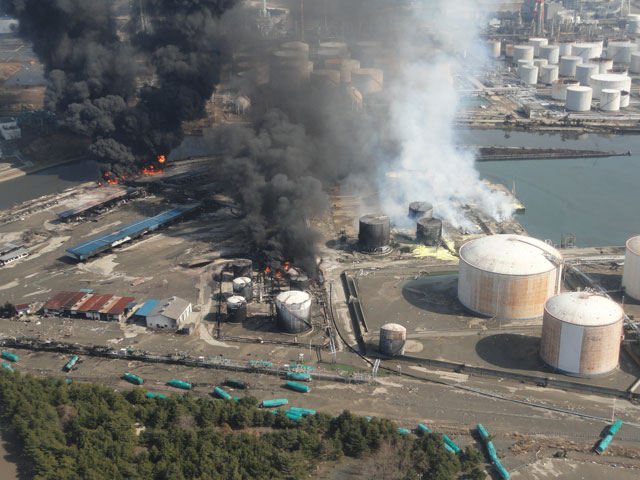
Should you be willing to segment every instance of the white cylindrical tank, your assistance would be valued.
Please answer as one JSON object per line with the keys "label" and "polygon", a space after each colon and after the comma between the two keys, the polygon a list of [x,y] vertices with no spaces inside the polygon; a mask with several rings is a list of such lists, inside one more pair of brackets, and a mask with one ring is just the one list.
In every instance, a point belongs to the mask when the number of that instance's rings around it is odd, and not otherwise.
{"label": "white cylindrical tank", "polygon": [[492,58],[499,58],[501,53],[501,42],[499,41],[489,41],[488,44],[489,52]]}
{"label": "white cylindrical tank", "polygon": [[253,296],[253,292],[252,279],[248,277],[239,277],[232,280],[232,288],[234,295],[244,297],[248,302],[252,301]]}
{"label": "white cylindrical tank", "polygon": [[602,89],[600,93],[600,109],[603,111],[613,111],[611,112],[619,111],[620,107],[620,96],[621,91],[617,89]]}
{"label": "white cylindrical tank", "polygon": [[540,47],[539,52],[539,57],[547,60],[549,64],[557,64],[559,60],[560,54],[560,50],[558,45],[546,45]]}
{"label": "white cylindrical tank", "polygon": [[548,63],[547,59],[543,59],[537,58],[539,59],[534,59],[533,64],[534,66],[538,67],[538,68],[540,72],[541,67],[546,66]]}
{"label": "white cylindrical tank", "polygon": [[565,42],[556,44],[559,48],[559,55],[560,57],[565,56],[570,56],[571,54],[572,47],[574,43],[575,42]]}
{"label": "white cylindrical tank", "polygon": [[596,57],[598,58],[593,58],[589,59],[589,63],[596,64],[600,67],[598,73],[607,73],[608,70],[613,68],[613,60],[609,58],[608,58]]}
{"label": "white cylindrical tank", "polygon": [[579,86],[579,82],[574,79],[559,79],[552,82],[552,98],[556,100],[566,100],[566,96],[567,88],[571,86]]}
{"label": "white cylindrical tank", "polygon": [[546,65],[541,68],[539,77],[540,79],[540,83],[551,85],[554,81],[558,79],[558,65]]}
{"label": "white cylindrical tank", "polygon": [[458,295],[460,303],[471,311],[488,316],[505,319],[528,319],[540,317],[543,313],[544,302],[551,296],[559,292],[563,266],[563,258],[555,248],[537,239],[520,235],[502,234],[484,237],[469,241],[460,248]]}
{"label": "white cylindrical tank", "polygon": [[593,89],[593,99],[599,99],[601,90],[606,89],[614,89],[630,91],[631,83],[631,78],[625,75],[611,74],[597,74],[591,76],[590,85]]}
{"label": "white cylindrical tank", "polygon": [[565,292],[550,298],[545,302],[540,352],[541,359],[552,368],[566,373],[582,375],[596,375],[608,373],[616,369],[619,361],[619,353],[623,330],[624,311],[617,303],[601,295],[587,292]]}
{"label": "white cylindrical tank", "polygon": [[534,60],[526,59],[521,59],[516,62],[518,69],[522,66],[533,66],[534,64]]}
{"label": "white cylindrical tank", "polygon": [[534,85],[537,83],[538,75],[538,67],[529,65],[524,65],[519,67],[519,75],[522,83],[529,85]]}
{"label": "white cylindrical tank", "polygon": [[280,293],[275,300],[277,315],[277,323],[280,331],[287,333],[300,333],[312,329],[311,316],[312,299],[309,293],[302,291],[297,291],[293,290]]}
{"label": "white cylindrical tank", "polygon": [[514,63],[521,59],[533,60],[534,56],[534,47],[529,45],[515,45],[513,48],[513,59]]}
{"label": "white cylindrical tank", "polygon": [[401,325],[393,323],[384,324],[380,329],[380,336],[379,349],[382,354],[388,356],[403,355],[406,342],[406,328]]}
{"label": "white cylindrical tank", "polygon": [[363,94],[378,92],[382,90],[383,86],[383,76],[384,74],[382,70],[373,68],[359,68],[351,71],[351,84]]}
{"label": "white cylindrical tank", "polygon": [[640,301],[640,235],[631,238],[626,242],[626,246],[624,268],[622,282],[622,286],[625,290],[625,294],[635,299]]}
{"label": "white cylindrical tank", "polygon": [[582,58],[583,62],[587,62],[591,58],[600,56],[602,52],[602,46],[597,43],[577,43],[571,46],[571,56],[578,56]]}
{"label": "white cylindrical tank", "polygon": [[572,87],[568,87],[566,93],[566,110],[580,112],[588,111],[591,109],[592,93],[592,88],[587,86],[576,86]]}
{"label": "white cylindrical tank", "polygon": [[637,50],[637,44],[630,42],[620,42],[609,42],[607,52],[608,57],[612,59],[616,63],[630,63],[631,59],[631,53]]}
{"label": "white cylindrical tank", "polygon": [[582,63],[582,57],[578,56],[562,56],[559,61],[559,75],[562,77],[574,77],[575,75],[577,65]]}
{"label": "white cylindrical tank", "polygon": [[626,28],[627,32],[633,35],[637,35],[640,34],[640,15],[634,14],[629,14],[627,17],[627,24]]}
{"label": "white cylindrical tank", "polygon": [[530,38],[528,41],[528,45],[532,46],[534,49],[534,56],[537,57],[539,56],[539,51],[541,46],[545,46],[548,45],[548,39],[544,38]]}
{"label": "white cylindrical tank", "polygon": [[243,323],[247,316],[247,306],[246,299],[241,296],[232,296],[227,299],[226,303],[227,311],[227,322],[232,323]]}
{"label": "white cylindrical tank", "polygon": [[625,108],[629,106],[630,100],[630,92],[626,91],[622,90],[624,91],[621,91],[620,100],[620,106],[621,108]]}
{"label": "white cylindrical tank", "polygon": [[632,52],[631,57],[629,69],[632,73],[640,73],[640,52],[636,51],[637,52]]}
{"label": "white cylindrical tank", "polygon": [[593,75],[598,73],[599,69],[598,65],[588,63],[584,64],[576,65],[576,74],[575,76],[582,86],[590,86],[590,77]]}

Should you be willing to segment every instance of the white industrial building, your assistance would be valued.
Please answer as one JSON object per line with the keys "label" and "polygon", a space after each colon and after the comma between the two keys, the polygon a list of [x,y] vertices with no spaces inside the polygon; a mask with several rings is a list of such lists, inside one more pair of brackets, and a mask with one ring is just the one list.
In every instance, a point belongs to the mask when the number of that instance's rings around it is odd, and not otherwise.
{"label": "white industrial building", "polygon": [[192,304],[186,300],[174,296],[169,298],[160,300],[157,304],[146,317],[146,323],[147,327],[158,328],[165,328],[176,329],[181,328],[192,311]]}
{"label": "white industrial building", "polygon": [[12,140],[21,138],[21,130],[17,123],[16,118],[8,118],[0,121],[0,134],[4,140]]}

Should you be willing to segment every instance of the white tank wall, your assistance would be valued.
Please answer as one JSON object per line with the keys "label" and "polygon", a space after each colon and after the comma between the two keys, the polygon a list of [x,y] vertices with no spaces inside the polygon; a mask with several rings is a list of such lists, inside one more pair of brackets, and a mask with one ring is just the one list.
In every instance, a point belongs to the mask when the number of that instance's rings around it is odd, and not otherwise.
{"label": "white tank wall", "polygon": [[591,76],[590,85],[593,89],[593,99],[600,99],[600,92],[604,89],[614,89],[630,91],[631,83],[631,78],[627,76],[614,74],[599,74]]}
{"label": "white tank wall", "polygon": [[620,108],[625,108],[629,106],[630,100],[630,93],[627,91],[621,91],[620,102]]}
{"label": "white tank wall", "polygon": [[630,42],[611,42],[608,44],[607,53],[608,57],[612,59],[614,63],[629,63],[631,60],[631,53],[637,50],[637,44]]}
{"label": "white tank wall", "polygon": [[554,81],[558,79],[558,65],[546,65],[541,68],[539,73],[540,83],[551,85]]}
{"label": "white tank wall", "polygon": [[590,78],[592,74],[597,74],[599,70],[598,65],[592,64],[586,63],[588,64],[581,64],[576,66],[576,72],[575,76],[582,86],[590,86]]}
{"label": "white tank wall", "polygon": [[640,236],[630,238],[626,243],[625,261],[622,281],[622,285],[625,289],[625,294],[635,299],[640,301]]}
{"label": "white tank wall", "polygon": [[578,56],[582,58],[583,62],[587,62],[591,58],[600,56],[602,52],[602,46],[598,44],[594,43],[577,43],[572,46],[571,51],[571,56]]}
{"label": "white tank wall", "polygon": [[528,59],[519,59],[516,63],[517,67],[519,68],[522,66],[533,66],[534,64],[534,60]]}
{"label": "white tank wall", "polygon": [[614,89],[603,89],[600,93],[600,109],[604,111],[619,111],[620,107],[620,90]]}
{"label": "white tank wall", "polygon": [[567,42],[563,43],[558,43],[557,45],[559,48],[559,55],[560,57],[564,56],[568,56],[571,55],[571,50],[574,43],[572,42]]}
{"label": "white tank wall", "polygon": [[545,66],[549,63],[548,62],[546,59],[542,59],[538,58],[539,59],[534,59],[533,64],[534,66],[538,67],[538,68],[540,72],[541,67]]}
{"label": "white tank wall", "polygon": [[566,77],[571,77],[575,76],[576,70],[576,66],[582,63],[583,59],[578,56],[565,56],[560,58],[559,65],[559,75]]}
{"label": "white tank wall", "polygon": [[556,100],[566,100],[566,94],[568,86],[579,86],[578,82],[574,82],[568,84],[561,81],[555,81],[552,85],[552,98]]}
{"label": "white tank wall", "polygon": [[534,50],[534,56],[537,57],[539,56],[540,47],[548,45],[548,39],[544,38],[530,38],[528,41],[528,45],[533,46]]}
{"label": "white tank wall", "polygon": [[629,69],[632,73],[640,73],[640,52],[636,51],[637,52],[632,52],[631,57]]}
{"label": "white tank wall", "polygon": [[519,75],[522,83],[529,85],[534,85],[537,83],[538,75],[538,67],[534,66],[524,65],[519,68]]}
{"label": "white tank wall", "polygon": [[599,65],[599,69],[598,73],[607,73],[607,71],[613,68],[613,60],[609,59],[604,59],[606,60],[599,60],[597,63],[598,67]]}
{"label": "white tank wall", "polygon": [[627,22],[626,29],[628,33],[633,34],[640,34],[640,16],[638,15],[631,15],[631,14],[626,17]]}
{"label": "white tank wall", "polygon": [[529,45],[517,45],[513,47],[513,61],[517,63],[517,60],[524,59],[533,60],[534,56],[534,48]]}
{"label": "white tank wall", "polygon": [[501,51],[501,42],[499,41],[489,41],[488,44],[490,54],[493,58],[497,58],[500,57]]}
{"label": "white tank wall", "polygon": [[566,94],[566,109],[570,111],[582,112],[591,110],[592,94],[592,90],[590,87],[582,86],[576,87],[568,87]]}
{"label": "white tank wall", "polygon": [[560,50],[558,45],[547,45],[545,46],[541,46],[539,50],[539,57],[547,60],[551,64],[557,64],[559,60],[560,56]]}

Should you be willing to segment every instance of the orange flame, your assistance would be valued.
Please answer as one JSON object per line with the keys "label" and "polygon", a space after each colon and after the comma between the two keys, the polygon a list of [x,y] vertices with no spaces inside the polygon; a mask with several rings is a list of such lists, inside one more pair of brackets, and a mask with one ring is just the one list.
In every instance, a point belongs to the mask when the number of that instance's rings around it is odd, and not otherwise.
{"label": "orange flame", "polygon": [[119,183],[119,179],[118,178],[115,174],[111,172],[108,172],[104,174],[104,177],[107,183],[110,184],[117,184]]}
{"label": "orange flame", "polygon": [[162,169],[157,168],[157,169],[153,166],[155,165],[150,165],[143,168],[142,173],[148,175],[154,175],[162,173]]}
{"label": "orange flame", "polygon": [[164,155],[160,155],[157,157],[157,161],[161,164],[165,163],[166,161],[166,157]]}
{"label": "orange flame", "polygon": [[279,278],[282,277],[282,273],[279,271],[278,271],[275,276]]}
{"label": "orange flame", "polygon": [[287,271],[289,270],[290,266],[290,262],[286,261],[288,262],[285,262],[285,265],[284,270]]}
{"label": "orange flame", "polygon": [[265,273],[271,273],[271,269],[267,266],[265,269]]}

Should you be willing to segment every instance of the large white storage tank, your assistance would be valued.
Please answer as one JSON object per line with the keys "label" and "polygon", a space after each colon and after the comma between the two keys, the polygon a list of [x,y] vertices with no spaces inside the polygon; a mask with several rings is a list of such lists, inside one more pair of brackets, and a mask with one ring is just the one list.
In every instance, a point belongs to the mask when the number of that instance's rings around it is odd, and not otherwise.
{"label": "large white storage tank", "polygon": [[614,89],[630,91],[631,83],[631,78],[625,75],[611,74],[597,74],[591,76],[590,85],[593,89],[593,99],[599,99],[601,90],[606,89]]}
{"label": "large white storage tank", "polygon": [[602,46],[597,43],[577,43],[572,46],[571,51],[571,56],[580,56],[585,63],[591,58],[600,56],[602,52]]}
{"label": "large white storage tank", "polygon": [[592,95],[592,88],[587,86],[576,86],[572,87],[568,87],[566,94],[566,110],[580,112],[588,111],[591,109]]}
{"label": "large white storage tank", "polygon": [[488,41],[488,46],[490,54],[493,58],[497,58],[500,57],[501,51],[501,42],[499,41]]}
{"label": "large white storage tank", "polygon": [[604,111],[615,112],[620,110],[621,91],[617,89],[603,89],[600,93],[600,110]]}
{"label": "large white storage tank", "polygon": [[568,56],[571,55],[572,46],[573,46],[575,42],[561,42],[563,43],[559,43],[555,44],[557,45],[559,49],[559,53],[560,57],[564,56]]}
{"label": "large white storage tank", "polygon": [[519,59],[533,60],[534,56],[534,47],[529,45],[517,45],[513,47],[513,62],[516,63]]}
{"label": "large white storage tank", "polygon": [[568,373],[588,376],[609,373],[618,366],[620,345],[622,339],[624,311],[617,303],[601,295],[588,292],[567,292],[549,298],[545,304],[544,311],[540,353],[542,360],[554,369]]}
{"label": "large white storage tank", "polygon": [[635,299],[640,301],[640,235],[630,238],[626,243],[626,247],[624,268],[622,281],[622,285],[625,290],[625,294]]}
{"label": "large white storage tank", "polygon": [[552,98],[556,100],[566,100],[567,88],[573,86],[579,86],[579,82],[574,79],[562,78],[564,79],[559,79],[552,82]]}
{"label": "large white storage tank", "polygon": [[636,51],[631,53],[631,57],[629,69],[631,73],[640,73],[640,52]]}
{"label": "large white storage tank", "polygon": [[281,292],[275,299],[277,318],[277,324],[281,332],[293,334],[305,332],[312,329],[311,313],[312,301],[312,297],[307,292],[301,291],[292,291]]}
{"label": "large white storage tank", "polygon": [[561,284],[563,261],[561,254],[553,247],[537,239],[520,235],[502,234],[484,237],[467,242],[460,249],[458,292],[459,301],[469,310],[484,315],[503,319],[518,320],[530,319],[540,317],[543,313],[544,302],[551,296],[559,292]]}
{"label": "large white storage tank", "polygon": [[551,85],[554,81],[558,79],[558,65],[546,65],[541,68],[539,74],[540,82],[544,84]]}
{"label": "large white storage tank", "polygon": [[519,67],[518,72],[522,83],[529,85],[536,85],[538,78],[538,67],[529,65],[523,65]]}
{"label": "large white storage tank", "polygon": [[590,86],[590,77],[595,74],[599,73],[599,67],[595,64],[587,63],[585,64],[581,64],[576,66],[576,78],[582,86]]}
{"label": "large white storage tank", "polygon": [[547,60],[549,64],[557,64],[559,60],[560,54],[560,50],[558,45],[546,45],[544,46],[540,46],[539,53],[539,57]]}
{"label": "large white storage tank", "polygon": [[548,39],[544,38],[530,38],[528,41],[528,45],[532,46],[534,49],[534,57],[539,57],[540,47],[548,45]]}
{"label": "large white storage tank", "polygon": [[607,71],[613,68],[613,60],[609,58],[597,57],[598,58],[593,58],[589,59],[589,63],[596,64],[600,67],[598,73],[607,73]]}
{"label": "large white storage tank", "polygon": [[612,59],[614,63],[630,63],[631,59],[631,53],[637,50],[637,44],[630,42],[609,42],[607,50],[607,56]]}
{"label": "large white storage tank", "polygon": [[582,57],[576,56],[565,56],[560,58],[559,65],[559,75],[566,77],[574,77],[576,73],[576,66],[582,63],[583,60]]}

